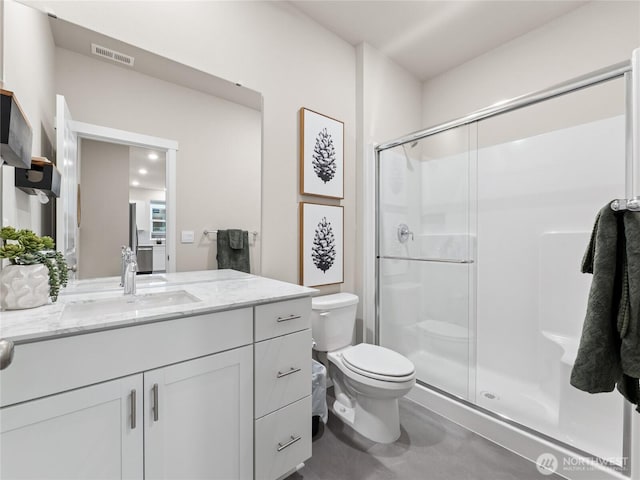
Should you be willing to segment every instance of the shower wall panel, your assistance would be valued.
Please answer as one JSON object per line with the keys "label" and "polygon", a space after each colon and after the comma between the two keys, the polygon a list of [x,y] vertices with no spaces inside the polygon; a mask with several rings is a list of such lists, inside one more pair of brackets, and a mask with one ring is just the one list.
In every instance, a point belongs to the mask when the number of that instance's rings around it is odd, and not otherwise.
{"label": "shower wall panel", "polygon": [[[477,348],[476,397],[477,404],[579,449],[616,463],[622,455],[622,402],[617,394],[588,395],[569,386],[569,375],[575,358],[585,312],[591,277],[580,273],[581,259],[588,243],[595,216],[599,209],[615,198],[624,197],[625,162],[624,117],[618,116],[599,118],[597,104],[578,120],[571,106],[579,103],[582,110],[600,95],[590,96],[589,90],[610,89],[609,84],[478,122],[478,138]],[[555,111],[556,129],[545,131],[542,119],[549,117]],[[571,114],[562,125],[562,110]]]}

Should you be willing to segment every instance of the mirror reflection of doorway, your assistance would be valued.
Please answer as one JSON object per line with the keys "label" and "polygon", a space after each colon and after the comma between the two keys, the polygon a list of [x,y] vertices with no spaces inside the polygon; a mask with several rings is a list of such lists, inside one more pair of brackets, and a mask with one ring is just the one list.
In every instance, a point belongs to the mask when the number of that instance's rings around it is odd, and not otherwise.
{"label": "mirror reflection of doorway", "polygon": [[[79,271],[77,276],[81,279],[120,275],[119,251],[122,245],[129,245],[138,254],[138,269],[141,274],[165,271],[166,216],[165,212],[166,194],[166,162],[164,153],[150,149],[86,139],[80,139],[80,184],[82,188],[82,220],[80,227]],[[161,204],[163,213],[160,217],[156,211]]]}
{"label": "mirror reflection of doorway", "polygon": [[164,272],[166,268],[166,162],[164,153],[149,149],[86,139],[80,139],[80,182],[83,194],[82,203],[83,217],[80,227],[79,269],[78,274],[80,279],[120,275],[119,253],[122,245],[129,245],[138,255],[138,269],[141,274]]}
{"label": "mirror reflection of doorway", "polygon": [[166,162],[165,153],[146,148],[129,147],[129,245],[137,254],[138,271],[140,274],[161,273],[166,271],[166,229],[167,225],[166,204]]}

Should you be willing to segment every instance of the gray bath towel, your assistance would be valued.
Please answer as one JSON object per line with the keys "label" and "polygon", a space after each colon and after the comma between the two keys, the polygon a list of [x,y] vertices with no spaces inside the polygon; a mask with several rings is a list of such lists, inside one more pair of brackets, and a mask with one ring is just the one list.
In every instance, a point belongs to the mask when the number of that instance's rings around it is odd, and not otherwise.
{"label": "gray bath towel", "polygon": [[582,273],[592,273],[593,277],[588,300],[587,311],[577,356],[571,375],[571,384],[578,389],[591,393],[608,392],[616,388],[631,402],[637,405],[640,413],[640,388],[638,379],[640,375],[640,212],[614,212],[608,204],[598,213],[591,239],[583,260]]}
{"label": "gray bath towel", "polygon": [[248,235],[248,231],[234,230],[218,230],[217,237],[217,260],[219,269],[232,269],[248,273],[250,273],[250,259]]}

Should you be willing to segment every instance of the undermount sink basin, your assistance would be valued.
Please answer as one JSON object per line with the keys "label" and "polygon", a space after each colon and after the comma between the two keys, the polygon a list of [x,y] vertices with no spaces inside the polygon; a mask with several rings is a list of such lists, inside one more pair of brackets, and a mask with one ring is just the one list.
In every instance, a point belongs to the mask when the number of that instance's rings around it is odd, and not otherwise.
{"label": "undermount sink basin", "polygon": [[104,315],[118,313],[124,313],[155,308],[188,304],[200,301],[200,299],[183,290],[176,291],[153,293],[138,295],[130,295],[104,299],[73,302],[66,303],[64,308],[63,317],[71,317],[91,315]]}
{"label": "undermount sink basin", "polygon": [[[98,292],[108,290],[115,290],[122,289],[120,282],[120,277],[107,277],[75,281],[71,281],[67,288],[60,291],[63,295],[68,294]],[[136,283],[142,287],[162,286],[167,283],[167,278],[162,274],[146,274],[136,276]]]}

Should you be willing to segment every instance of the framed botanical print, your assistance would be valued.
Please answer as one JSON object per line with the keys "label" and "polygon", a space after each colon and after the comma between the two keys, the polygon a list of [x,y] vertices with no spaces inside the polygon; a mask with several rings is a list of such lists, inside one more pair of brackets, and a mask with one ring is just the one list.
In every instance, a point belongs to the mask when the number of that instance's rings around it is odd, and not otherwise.
{"label": "framed botanical print", "polygon": [[344,126],[343,122],[305,108],[300,108],[300,193],[304,195],[315,195],[320,197],[342,199],[344,195]]}
{"label": "framed botanical print", "polygon": [[344,238],[343,207],[302,202],[300,208],[300,283],[305,286],[317,286],[341,283],[344,281]]}

